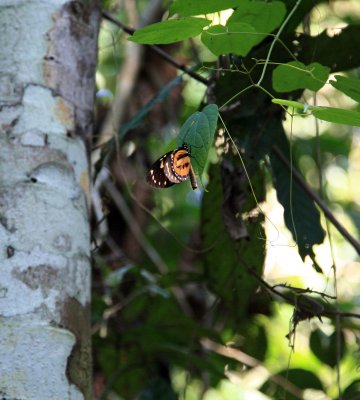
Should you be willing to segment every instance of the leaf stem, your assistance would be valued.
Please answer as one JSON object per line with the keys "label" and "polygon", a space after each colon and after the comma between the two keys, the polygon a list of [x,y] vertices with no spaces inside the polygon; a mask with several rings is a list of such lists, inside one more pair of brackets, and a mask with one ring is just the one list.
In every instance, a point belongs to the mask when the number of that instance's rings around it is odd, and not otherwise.
{"label": "leaf stem", "polygon": [[274,39],[271,44],[262,72],[258,82],[257,82],[256,86],[260,86],[263,79],[265,75],[266,70],[269,63],[270,57],[274,46],[277,41],[278,41],[281,34],[283,30],[301,2],[303,0],[297,0],[297,1],[293,8],[290,12],[287,17],[282,24],[274,38]]}

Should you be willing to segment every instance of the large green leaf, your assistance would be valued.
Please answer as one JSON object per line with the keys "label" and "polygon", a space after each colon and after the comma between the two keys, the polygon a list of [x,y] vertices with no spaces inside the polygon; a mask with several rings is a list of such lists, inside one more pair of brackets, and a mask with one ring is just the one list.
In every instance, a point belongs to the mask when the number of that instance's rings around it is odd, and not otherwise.
{"label": "large green leaf", "polygon": [[177,146],[179,147],[186,143],[189,145],[192,157],[192,164],[196,173],[201,176],[204,170],[211,145],[212,146],[218,118],[218,108],[216,104],[210,104],[203,108],[202,112],[197,112],[191,115],[184,123],[177,138]]}
{"label": "large green leaf", "polygon": [[268,3],[258,1],[256,2],[245,0],[243,0],[238,7],[230,17],[227,22],[227,24],[236,22],[239,23],[246,23],[253,27],[257,33],[254,39],[254,43],[257,44],[261,42],[264,38],[281,24],[286,14],[286,8],[283,2],[276,1]]}
{"label": "large green leaf", "polygon": [[[271,151],[270,159],[274,181],[274,185],[277,193],[277,198],[284,208],[284,217],[286,226],[291,232],[294,239],[297,243],[300,256],[304,260],[307,255],[314,259],[313,245],[322,243],[324,238],[324,232],[321,226],[320,219],[320,213],[301,186],[291,176],[289,171],[275,153]],[[278,121],[276,145],[286,159],[288,158],[289,150],[289,145],[280,121]],[[293,168],[297,167],[293,160]]]}
{"label": "large green leaf", "polygon": [[273,87],[278,92],[290,92],[299,89],[304,89],[306,88],[315,91],[319,90],[327,81],[330,71],[329,67],[325,67],[318,63],[313,63],[307,66],[300,62],[294,61],[284,64],[283,64],[276,67],[273,72]]}
{"label": "large green leaf", "polygon": [[342,92],[354,100],[360,103],[360,80],[339,75],[335,75],[336,81],[332,80],[331,79],[330,84],[338,90]]}
{"label": "large green leaf", "polygon": [[255,44],[257,39],[255,30],[251,25],[243,23],[231,23],[226,26],[220,25],[211,26],[209,29],[202,31],[201,39],[205,46],[207,46],[210,51],[217,56],[228,53],[244,56],[246,56]]}
{"label": "large green leaf", "polygon": [[167,44],[181,41],[198,35],[202,32],[203,28],[211,23],[210,20],[203,18],[196,18],[190,17],[182,19],[169,20],[152,24],[138,30],[134,34],[127,39],[131,41],[143,44]]}
{"label": "large green leaf", "polygon": [[175,0],[170,8],[170,15],[176,14],[176,13],[184,17],[189,16],[203,15],[205,14],[217,12],[222,10],[229,9],[235,7],[239,5],[239,0],[213,0],[209,1],[199,0]]}

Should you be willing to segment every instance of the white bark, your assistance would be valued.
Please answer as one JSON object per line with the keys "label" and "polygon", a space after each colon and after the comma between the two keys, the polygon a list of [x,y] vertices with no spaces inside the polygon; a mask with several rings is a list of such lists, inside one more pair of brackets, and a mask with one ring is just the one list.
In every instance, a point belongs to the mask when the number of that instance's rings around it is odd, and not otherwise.
{"label": "white bark", "polygon": [[97,34],[100,13],[89,1],[68,3],[64,0],[0,0],[0,397],[4,399],[89,399],[91,378],[89,326],[90,280],[90,243],[88,214],[86,198],[89,192],[88,162],[85,141],[91,133]]}

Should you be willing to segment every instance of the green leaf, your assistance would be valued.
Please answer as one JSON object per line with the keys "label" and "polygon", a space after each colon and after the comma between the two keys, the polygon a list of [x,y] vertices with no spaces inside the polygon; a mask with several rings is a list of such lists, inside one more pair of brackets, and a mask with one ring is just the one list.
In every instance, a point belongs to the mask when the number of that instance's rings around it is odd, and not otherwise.
{"label": "green leaf", "polygon": [[344,390],[342,399],[343,398],[345,400],[359,400],[360,398],[360,380],[355,380]]}
{"label": "green leaf", "polygon": [[213,0],[209,1],[199,0],[175,0],[170,9],[170,15],[176,14],[176,13],[184,17],[189,16],[202,15],[217,12],[222,10],[229,9],[235,7],[239,5],[239,0]]}
{"label": "green leaf", "polygon": [[191,17],[187,18],[174,20],[169,20],[152,24],[138,30],[132,36],[127,39],[131,41],[143,44],[167,44],[177,42],[199,35],[202,31],[204,27],[209,25],[211,21],[204,18],[196,18]]}
{"label": "green leaf", "polygon": [[[303,261],[308,254],[313,260],[314,254],[312,249],[313,245],[322,243],[324,238],[324,233],[320,221],[320,214],[318,210],[302,188],[294,179],[290,177],[290,173],[275,153],[271,151],[270,156],[273,178],[278,200],[284,208],[284,217],[286,226],[291,232],[294,240],[297,242],[299,253]],[[278,122],[278,132],[276,145],[285,157],[288,158],[289,150],[289,145],[281,124]],[[293,168],[297,167],[293,160]]]}
{"label": "green leaf", "polygon": [[205,46],[207,46],[210,51],[217,56],[227,53],[232,53],[245,57],[255,44],[257,37],[256,39],[255,29],[248,24],[240,23],[231,23],[226,26],[218,25],[213,26],[202,32],[201,39]]}
{"label": "green leaf", "polygon": [[330,72],[330,68],[325,67],[318,63],[313,63],[307,66],[301,62],[293,61],[286,64],[280,65],[274,69],[272,78],[273,80],[273,87],[278,92],[290,92],[298,89],[302,89],[306,88],[315,91],[319,90],[326,82]]}
{"label": "green leaf", "polygon": [[311,110],[314,116],[322,120],[335,123],[356,126],[360,126],[360,112],[355,111],[336,108],[328,107],[321,107],[309,106],[309,110]]}
{"label": "green leaf", "polygon": [[[307,370],[298,368],[292,369],[287,369],[276,374],[277,376],[281,376],[289,383],[294,385],[298,388],[302,390],[309,389],[322,390],[324,389],[322,384],[318,377],[314,373]],[[263,393],[268,394],[271,398],[276,399],[281,399],[286,397],[286,400],[298,400],[299,397],[287,391],[283,385],[279,385],[274,381],[267,381],[260,389]]]}
{"label": "green leaf", "polygon": [[[337,335],[335,331],[330,335],[325,334],[321,329],[317,329],[311,333],[310,340],[310,347],[312,351],[316,356],[319,359],[324,363],[328,365],[333,368],[338,362],[337,357]],[[340,339],[340,344],[341,352],[339,361],[343,358],[345,351],[345,341],[343,332],[341,332]]]}
{"label": "green leaf", "polygon": [[189,145],[192,157],[191,162],[196,173],[201,176],[204,170],[211,145],[212,147],[215,131],[217,126],[218,112],[218,108],[216,104],[210,104],[203,108],[202,112],[197,112],[191,115],[184,123],[177,138],[177,147],[182,146],[184,142]]}
{"label": "green leaf", "polygon": [[292,107],[298,109],[304,110],[305,106],[304,104],[296,101],[287,100],[283,99],[278,99],[276,98],[271,101],[275,104],[283,105],[285,106]]}
{"label": "green leaf", "polygon": [[255,36],[254,40],[255,44],[259,43],[270,33],[278,27],[279,27],[286,14],[286,8],[283,2],[275,1],[271,3],[256,2],[246,0],[241,2],[239,6],[230,17],[227,22],[227,24],[236,22],[237,23],[245,23],[251,25],[259,34]]}
{"label": "green leaf", "polygon": [[335,75],[336,81],[330,80],[330,84],[338,90],[342,92],[354,100],[360,103],[360,80],[342,76],[340,75]]}
{"label": "green leaf", "polygon": [[304,112],[309,111],[317,118],[326,121],[334,123],[349,125],[354,126],[360,126],[360,112],[356,111],[337,108],[329,107],[324,107],[308,105],[295,101],[286,100],[280,99],[272,99],[272,103],[286,106],[295,108],[300,109]]}

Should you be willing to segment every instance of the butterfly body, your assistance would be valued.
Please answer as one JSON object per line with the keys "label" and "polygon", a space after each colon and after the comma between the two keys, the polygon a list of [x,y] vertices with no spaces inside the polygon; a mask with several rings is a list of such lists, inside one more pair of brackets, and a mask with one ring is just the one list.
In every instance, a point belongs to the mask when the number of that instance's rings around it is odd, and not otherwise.
{"label": "butterfly body", "polygon": [[190,160],[191,155],[187,143],[183,143],[181,147],[167,153],[158,159],[151,167],[147,175],[147,182],[152,186],[158,188],[164,188],[172,186],[175,184],[183,182],[189,179],[194,190],[197,188],[196,178]]}

